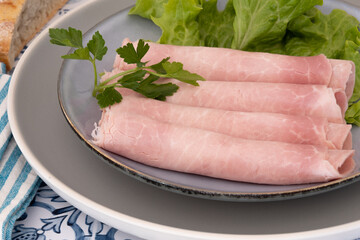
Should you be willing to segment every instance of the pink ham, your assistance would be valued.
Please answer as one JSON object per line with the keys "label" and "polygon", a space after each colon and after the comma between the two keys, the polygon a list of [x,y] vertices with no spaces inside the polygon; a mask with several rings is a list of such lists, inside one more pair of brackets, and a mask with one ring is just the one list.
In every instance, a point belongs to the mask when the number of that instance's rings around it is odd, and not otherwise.
{"label": "pink ham", "polygon": [[351,125],[330,123],[324,118],[317,118],[302,116],[257,112],[247,112],[229,111],[218,109],[196,107],[192,107],[164,102],[145,98],[141,96],[126,96],[121,103],[111,107],[111,111],[107,111],[107,115],[119,115],[122,113],[132,113],[145,116],[154,120],[177,124],[185,126],[203,129],[246,139],[274,141],[302,144],[310,144],[314,145],[325,146],[331,149],[351,149]]}
{"label": "pink ham", "polygon": [[98,127],[93,132],[94,143],[99,146],[115,153],[150,166],[184,172],[237,181],[270,184],[299,184],[313,182],[321,182],[344,177],[354,169],[353,150],[328,150],[324,147],[317,147],[312,145],[283,143],[271,141],[259,141],[242,139],[210,131],[157,121],[140,115],[127,112],[116,113],[111,111],[112,106],[104,110]]}
{"label": "pink ham", "polygon": [[[151,64],[157,63],[162,59],[166,57],[170,57],[170,61],[177,61],[184,64],[184,68],[191,72],[195,72],[202,76],[208,81],[230,81],[253,82],[290,83],[303,84],[320,84],[345,91],[348,99],[352,96],[355,80],[355,66],[352,61],[340,60],[329,60],[323,55],[308,57],[300,57],[254,52],[248,52],[237,50],[218,48],[167,45],[148,42],[150,49],[143,59]],[[123,70],[133,66],[126,65],[117,55],[113,68],[118,68]],[[123,45],[131,41],[125,38]],[[135,41],[134,45],[138,44]]]}
{"label": "pink ham", "polygon": [[344,90],[344,88],[348,99],[352,96],[355,83],[355,64],[351,61],[340,60],[330,59],[330,62],[332,66],[332,74],[329,86],[330,87],[334,89],[340,89]]}
{"label": "pink ham", "polygon": [[340,123],[344,123],[344,115],[346,110],[346,106],[340,106],[338,102],[345,103],[342,98],[346,98],[343,92],[338,92],[336,96],[332,89],[322,85],[294,84],[279,83],[241,82],[231,82],[203,81],[198,88],[191,85],[180,82],[175,83],[180,87],[174,95],[167,98],[167,102],[184,105],[201,107],[214,108],[233,111],[278,113],[303,116],[320,117],[327,118],[329,122]]}
{"label": "pink ham", "polygon": [[[350,125],[344,124],[344,114],[354,86],[354,66],[352,62],[328,59],[322,55],[311,57],[293,57],[271,54],[242,52],[236,50],[196,47],[181,47],[149,43],[151,47],[144,60],[154,63],[170,55],[172,61],[184,62],[184,68],[192,72],[197,72],[209,81],[200,82],[200,87],[196,87],[176,81],[180,88],[173,96],[167,98],[167,102],[146,99],[131,91],[124,89],[119,90],[124,96],[122,103],[104,109],[101,119],[92,134],[95,145],[147,165],[172,170],[231,180],[267,184],[297,184],[328,181],[346,176],[355,168],[351,139]],[[117,59],[112,73],[107,73],[104,78],[130,67]],[[163,82],[174,80],[159,80]],[[188,52],[192,57],[186,56]]]}
{"label": "pink ham", "polygon": [[[298,84],[278,83],[248,82],[203,81],[199,82],[200,87],[195,87],[191,85],[174,80],[160,80],[157,82],[172,82],[178,85],[179,89],[173,96],[167,97],[167,102],[172,103],[191,106],[222,109],[224,110],[248,112],[257,112],[278,113],[294,115],[327,118],[329,122],[338,123],[344,123],[344,116],[348,105],[345,92],[340,90],[335,91],[323,85]],[[116,68],[111,72],[106,72],[102,79],[106,79],[120,72],[120,69]],[[135,93],[126,89],[118,89],[124,95]]]}

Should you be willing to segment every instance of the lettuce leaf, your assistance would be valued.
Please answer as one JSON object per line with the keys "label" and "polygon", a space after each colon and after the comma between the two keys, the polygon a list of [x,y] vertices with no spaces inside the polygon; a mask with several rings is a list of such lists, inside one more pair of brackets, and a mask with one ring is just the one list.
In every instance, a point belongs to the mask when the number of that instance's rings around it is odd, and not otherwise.
{"label": "lettuce leaf", "polygon": [[164,9],[163,4],[168,2],[168,0],[137,0],[136,3],[134,7],[130,9],[129,14],[134,15],[138,15],[145,18],[150,19],[152,18],[150,17],[160,17],[163,13]]}
{"label": "lettuce leaf", "polygon": [[332,11],[329,15],[322,14],[318,9],[314,8],[289,23],[288,29],[290,33],[287,37],[286,46],[286,53],[290,55],[309,56],[321,54],[325,54],[329,58],[342,59],[345,52],[345,44],[348,39],[352,41],[356,38],[357,27],[359,23],[356,18],[348,14],[344,11],[336,9]]}
{"label": "lettuce leaf", "polygon": [[163,4],[164,10],[160,17],[151,16],[152,21],[162,29],[162,34],[158,42],[160,43],[178,45],[200,45],[200,40],[198,23],[196,20],[199,14],[202,9],[201,4],[196,0],[170,0],[165,4]]}
{"label": "lettuce leaf", "polygon": [[356,33],[357,37],[354,41],[347,40],[345,44],[345,51],[343,57],[343,59],[352,60],[355,64],[356,78],[354,90],[353,94],[349,101],[349,106],[347,110],[345,115],[345,119],[347,123],[354,124],[358,126],[360,126],[360,74],[360,56],[359,52],[360,46],[360,37],[357,28],[353,30]]}
{"label": "lettuce leaf", "polygon": [[283,53],[282,46],[282,41],[286,33],[288,23],[295,18],[317,5],[322,4],[322,0],[269,0],[265,1],[257,0],[239,0],[234,2],[234,7],[236,14],[234,25],[234,30],[235,36],[232,44],[232,48],[250,51],[259,51]]}
{"label": "lettuce leaf", "polygon": [[[355,64],[355,69],[356,79],[360,79],[360,55],[359,51],[360,47],[360,36],[354,41],[347,40],[345,44],[345,51],[343,57],[343,59],[350,60],[354,62]],[[360,98],[360,81],[355,81],[354,92],[352,97],[349,102],[350,102],[350,104],[355,102],[359,100]]]}
{"label": "lettuce leaf", "polygon": [[226,5],[224,11],[219,11],[217,7],[217,0],[210,0],[206,1],[204,0],[202,4],[203,8],[198,17],[199,29],[200,38],[202,46],[215,47],[219,47],[230,48],[234,37],[233,23],[235,15],[235,11],[233,5],[233,0],[229,0]]}
{"label": "lettuce leaf", "polygon": [[359,126],[360,126],[360,101],[358,101],[350,105],[345,114],[345,119],[348,124],[353,124]]}
{"label": "lettuce leaf", "polygon": [[162,29],[163,33],[161,37],[158,41],[159,43],[179,45],[194,45],[214,47],[225,47],[230,48],[233,40],[234,31],[233,30],[233,24],[235,13],[233,6],[233,0],[228,1],[224,10],[220,12],[217,8],[217,0],[158,0],[138,0],[133,8],[129,12],[129,14],[134,14],[151,20]]}

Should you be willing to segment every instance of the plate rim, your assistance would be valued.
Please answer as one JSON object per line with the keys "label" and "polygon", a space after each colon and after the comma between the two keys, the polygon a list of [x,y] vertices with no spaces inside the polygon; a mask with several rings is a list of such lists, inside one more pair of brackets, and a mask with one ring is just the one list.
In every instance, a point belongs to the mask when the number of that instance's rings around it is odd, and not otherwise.
{"label": "plate rim", "polygon": [[[129,227],[127,233],[144,237],[146,233],[156,233],[159,239],[162,237],[168,238],[187,237],[190,239],[219,239],[220,236],[223,239],[258,239],[260,236],[263,239],[272,239],[276,237],[279,239],[312,239],[315,237],[328,237],[329,233],[334,234],[333,237],[340,236],[345,232],[355,236],[356,232],[356,228],[360,228],[360,220],[331,227],[308,231],[280,234],[246,235],[220,234],[203,232],[171,227],[155,223],[132,217],[109,208],[88,198],[74,190],[69,186],[63,183],[48,170],[44,166],[33,153],[26,143],[18,126],[18,121],[16,117],[16,98],[14,93],[20,80],[17,76],[23,65],[26,65],[26,59],[30,57],[35,45],[47,34],[45,30],[51,27],[57,26],[64,19],[75,15],[83,9],[89,7],[99,1],[97,0],[92,0],[82,4],[82,8],[78,8],[73,10],[64,17],[54,22],[40,34],[29,47],[20,60],[13,74],[8,93],[7,108],[9,118],[9,122],[13,136],[26,159],[30,164],[38,175],[52,188],[67,201],[88,214],[110,225],[106,219],[100,219],[96,214],[100,209],[108,216],[117,216],[119,220],[121,219],[123,223]],[[146,231],[139,235],[135,233],[139,233],[137,227],[141,227]],[[85,202],[88,208],[81,207]],[[158,234],[164,234],[167,236],[161,236]]]}

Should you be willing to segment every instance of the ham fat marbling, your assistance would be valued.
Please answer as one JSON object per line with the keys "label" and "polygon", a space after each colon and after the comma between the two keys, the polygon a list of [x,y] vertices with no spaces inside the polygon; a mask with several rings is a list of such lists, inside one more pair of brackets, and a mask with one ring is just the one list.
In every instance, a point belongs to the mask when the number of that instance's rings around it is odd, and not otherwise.
{"label": "ham fat marbling", "polygon": [[289,143],[317,145],[327,147],[330,149],[351,149],[351,125],[343,124],[331,123],[325,118],[321,118],[283,114],[259,112],[249,112],[231,111],[213,108],[194,107],[190,106],[169,103],[146,98],[140,95],[132,94],[125,97],[122,102],[111,107],[111,111],[108,111],[104,114],[113,115],[112,119],[116,119],[116,115],[120,115],[125,112],[132,113],[144,116],[154,120],[189,127],[207,130],[245,139],[285,142]]}
{"label": "ham fat marbling", "polygon": [[[187,46],[179,46],[160,44],[149,42],[150,48],[142,61],[149,61],[149,64],[156,63],[166,57],[170,57],[170,61],[176,61],[184,64],[184,68],[191,72],[195,72],[204,77],[208,81],[262,82],[281,83],[314,84],[326,85],[336,90],[339,89],[345,91],[348,99],[350,98],[353,92],[355,81],[355,66],[352,61],[327,59],[324,55],[313,56],[309,57],[299,57],[265,53],[253,52],[248,52],[237,50],[218,48]],[[132,66],[126,64],[117,56],[114,63],[114,68],[127,69]],[[128,43],[130,39],[124,39],[123,45]],[[134,41],[134,46],[138,43]]]}
{"label": "ham fat marbling", "polygon": [[154,120],[144,116],[128,112],[113,113],[110,107],[105,110],[98,127],[93,133],[95,144],[110,151],[151,166],[178,171],[237,181],[272,184],[296,184],[327,181],[345,176],[354,168],[353,150],[329,150],[324,147],[302,144],[293,144],[271,141],[262,141],[248,140],[197,128],[193,128]]}
{"label": "ham fat marbling", "polygon": [[201,85],[197,88],[184,83],[175,83],[180,87],[176,94],[167,98],[167,102],[185,105],[213,108],[235,111],[256,112],[267,112],[306,116],[323,117],[334,123],[344,123],[344,117],[347,106],[346,97],[343,92],[334,93],[333,89],[327,87],[323,85],[276,83],[248,82],[203,81],[198,83]]}
{"label": "ham fat marbling", "polygon": [[[119,104],[103,109],[101,120],[97,124],[92,134],[94,143],[100,147],[136,161],[155,167],[231,180],[267,184],[297,184],[327,181],[344,177],[351,173],[356,165],[353,156],[351,133],[351,125],[345,124],[344,115],[347,108],[347,101],[351,96],[354,85],[354,65],[351,61],[331,60],[322,55],[311,57],[294,57],[263,53],[251,53],[235,50],[199,47],[182,47],[150,43],[150,49],[144,60],[154,63],[169,56],[171,61],[181,61],[185,69],[202,75],[207,81],[201,82],[199,87],[176,82],[181,88],[164,102],[145,98],[138,94],[126,89],[119,90],[124,97],[123,101]],[[105,74],[104,78],[131,67],[116,57],[113,71]]]}

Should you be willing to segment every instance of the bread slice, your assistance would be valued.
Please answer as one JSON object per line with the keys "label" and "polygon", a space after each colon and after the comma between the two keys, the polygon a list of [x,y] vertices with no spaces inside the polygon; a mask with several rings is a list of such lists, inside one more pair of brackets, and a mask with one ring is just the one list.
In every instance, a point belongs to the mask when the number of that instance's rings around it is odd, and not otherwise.
{"label": "bread slice", "polygon": [[19,54],[28,41],[32,39],[39,30],[46,24],[48,20],[54,16],[58,9],[60,9],[68,0],[0,0],[0,62],[4,62],[9,70],[13,67],[15,57]]}

